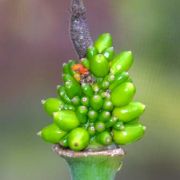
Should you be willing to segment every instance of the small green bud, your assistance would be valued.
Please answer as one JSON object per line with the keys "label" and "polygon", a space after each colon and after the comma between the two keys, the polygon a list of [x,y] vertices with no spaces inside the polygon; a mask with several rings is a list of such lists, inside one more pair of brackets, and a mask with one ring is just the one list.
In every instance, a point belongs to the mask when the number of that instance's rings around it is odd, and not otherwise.
{"label": "small green bud", "polygon": [[86,106],[79,106],[76,111],[76,113],[77,117],[81,124],[83,124],[87,122],[87,116],[88,110]]}
{"label": "small green bud", "polygon": [[104,101],[103,108],[105,110],[111,111],[113,109],[113,105],[111,101],[112,100],[108,100],[108,99]]}
{"label": "small green bud", "polygon": [[90,99],[90,103],[91,107],[95,110],[98,110],[102,108],[100,107],[102,107],[104,102],[102,97],[99,95],[95,95],[91,97],[93,98]]}
{"label": "small green bud", "polygon": [[98,117],[98,113],[96,111],[92,110],[91,109],[88,113],[88,117],[91,122],[94,122],[97,118]]}
{"label": "small green bud", "polygon": [[82,97],[81,100],[81,104],[84,106],[89,106],[89,98],[87,97]]}
{"label": "small green bud", "polygon": [[98,119],[98,121],[100,121],[105,122],[109,120],[111,116],[111,113],[108,111],[104,111],[100,112]]}
{"label": "small green bud", "polygon": [[111,134],[107,131],[105,131],[97,135],[97,138],[98,142],[106,146],[111,144],[112,143],[112,139]]}
{"label": "small green bud", "polygon": [[71,101],[74,106],[76,106],[80,105],[80,101],[81,101],[79,96],[74,96],[76,97],[73,97]]}
{"label": "small green bud", "polygon": [[97,132],[103,132],[105,129],[106,128],[104,123],[102,122],[96,122],[95,124],[95,128]]}

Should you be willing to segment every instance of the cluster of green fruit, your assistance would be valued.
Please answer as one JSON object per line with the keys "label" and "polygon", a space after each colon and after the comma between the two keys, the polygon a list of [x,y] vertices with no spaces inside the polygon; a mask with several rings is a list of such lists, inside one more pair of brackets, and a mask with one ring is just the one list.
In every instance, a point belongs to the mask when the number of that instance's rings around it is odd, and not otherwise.
{"label": "cluster of green fruit", "polygon": [[145,128],[139,121],[139,117],[144,112],[145,106],[141,103],[132,101],[135,94],[135,87],[127,72],[133,63],[133,57],[130,51],[121,52],[120,54],[115,54],[114,49],[112,46],[112,36],[108,33],[104,33],[98,37],[93,46],[88,48],[86,58],[81,59],[80,64],[73,60],[71,60],[63,65],[63,77],[64,85],[57,87],[58,97],[56,98],[50,98],[42,101],[45,110],[53,119],[53,123],[42,129],[38,134],[46,141],[52,143],[57,143],[65,148],[69,148],[75,151],[79,151],[90,148],[92,149],[107,146],[112,144],[121,145],[131,143],[141,138],[144,134]]}

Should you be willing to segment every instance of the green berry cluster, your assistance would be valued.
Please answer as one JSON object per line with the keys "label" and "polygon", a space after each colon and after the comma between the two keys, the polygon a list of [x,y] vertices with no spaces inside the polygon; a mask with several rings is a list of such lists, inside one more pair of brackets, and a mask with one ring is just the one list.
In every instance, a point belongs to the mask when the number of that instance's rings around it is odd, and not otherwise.
{"label": "green berry cluster", "polygon": [[49,98],[42,101],[45,110],[53,119],[53,123],[42,129],[38,134],[46,141],[52,143],[57,143],[66,148],[76,151],[80,151],[89,148],[98,148],[114,144],[119,145],[124,145],[133,142],[143,137],[146,128],[139,122],[139,118],[144,111],[145,107],[142,103],[133,101],[136,89],[127,71],[129,70],[133,62],[133,56],[130,51],[126,51],[116,54],[112,45],[112,36],[108,33],[104,33],[98,37],[93,46],[88,48],[87,51],[86,57],[77,62],[74,60],[69,60],[67,63],[63,64],[63,78],[64,84],[57,86],[58,98]]}

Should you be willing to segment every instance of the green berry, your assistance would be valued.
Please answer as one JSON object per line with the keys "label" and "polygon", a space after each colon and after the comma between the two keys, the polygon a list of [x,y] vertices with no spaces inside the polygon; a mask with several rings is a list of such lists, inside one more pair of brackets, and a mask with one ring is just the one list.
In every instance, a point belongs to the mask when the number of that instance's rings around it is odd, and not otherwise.
{"label": "green berry", "polygon": [[68,133],[62,130],[55,124],[51,124],[43,128],[39,134],[40,134],[40,135],[43,139],[44,140],[47,142],[54,143],[54,144],[59,142],[59,141]]}
{"label": "green berry", "polygon": [[86,106],[79,106],[76,111],[76,113],[77,117],[81,124],[85,124],[87,121],[87,116],[88,110]]}
{"label": "green berry", "polygon": [[100,107],[102,107],[104,102],[102,97],[99,95],[95,95],[91,97],[93,98],[90,99],[90,103],[91,107],[95,110],[98,110],[102,108]]}
{"label": "green berry", "polygon": [[94,136],[96,132],[95,127],[91,125],[91,126],[88,127],[88,133],[91,135],[89,136]]}
{"label": "green berry", "polygon": [[109,65],[108,60],[101,54],[99,54],[95,56],[90,60],[90,71],[97,77],[103,77],[107,75],[109,71]]}
{"label": "green berry", "polygon": [[133,62],[133,58],[132,53],[131,51],[127,51],[123,52],[118,55],[112,60],[111,65],[110,71],[113,75],[114,74],[120,73],[124,71],[128,71],[131,66]]}
{"label": "green berry", "polygon": [[108,111],[103,111],[99,114],[98,121],[100,121],[105,122],[109,120],[111,116],[111,113]]}
{"label": "green berry", "polygon": [[64,104],[63,101],[60,100],[56,98],[49,98],[45,100],[42,100],[42,103],[45,111],[51,116],[53,115],[53,113],[58,111],[62,108]]}
{"label": "green berry", "polygon": [[125,126],[124,128],[124,125],[122,121],[118,121],[114,124],[113,129],[118,130],[124,130]]}
{"label": "green berry", "polygon": [[124,130],[118,131],[120,130],[113,130],[113,139],[115,143],[119,145],[123,145],[131,143],[138,140],[143,136],[145,131],[145,127],[140,124],[141,123],[137,123],[135,124],[125,125],[125,126]]}
{"label": "green berry", "polygon": [[105,129],[106,128],[104,123],[102,122],[96,122],[95,124],[95,128],[97,132],[103,132]]}
{"label": "green berry", "polygon": [[106,128],[110,128],[114,126],[118,120],[118,118],[114,116],[113,116],[106,122],[105,126],[106,124]]}
{"label": "green berry", "polygon": [[110,84],[109,81],[103,81],[101,85],[101,88],[104,90],[108,89]]}
{"label": "green berry", "polygon": [[98,113],[96,111],[92,110],[91,109],[88,113],[88,117],[91,122],[94,122],[97,118],[98,117]]}
{"label": "green berry", "polygon": [[113,59],[115,52],[114,51],[114,47],[111,47],[107,49],[103,52],[103,54],[109,61]]}
{"label": "green berry", "polygon": [[66,148],[68,147],[68,135],[66,135],[66,136],[62,138],[59,142],[60,145]]}
{"label": "green berry", "polygon": [[113,105],[111,101],[112,100],[108,100],[108,99],[104,101],[103,108],[104,110],[111,111],[113,110]]}
{"label": "green berry", "polygon": [[88,60],[91,60],[94,56],[98,54],[98,52],[96,48],[94,47],[89,47],[87,50],[87,56]]}
{"label": "green berry", "polygon": [[84,149],[88,146],[90,138],[89,135],[88,131],[82,128],[77,128],[73,130],[69,133],[68,138],[68,142],[70,149],[71,149],[75,151],[80,151]]}
{"label": "green berry", "polygon": [[127,122],[134,120],[134,119],[139,117],[143,113],[145,109],[145,105],[141,103],[137,102],[132,102],[127,105],[120,108],[115,108],[113,112],[113,115],[117,117],[122,121],[126,123]]}
{"label": "green berry", "polygon": [[135,94],[135,87],[132,83],[126,82],[118,86],[114,89],[113,90],[111,93],[111,100],[114,106],[123,106],[128,104],[133,98]]}
{"label": "green berry", "polygon": [[68,110],[64,110],[57,112],[53,113],[53,117],[54,121],[59,127],[61,129],[65,131],[69,131],[79,126],[80,123],[74,111]]}
{"label": "green berry", "polygon": [[99,51],[97,52],[101,53],[106,49],[112,46],[112,36],[108,33],[103,33],[105,34],[101,34],[97,39],[94,44],[94,47]]}
{"label": "green berry", "polygon": [[111,144],[112,143],[112,139],[111,134],[107,131],[105,131],[97,135],[97,139],[99,143],[105,145],[106,146]]}
{"label": "green berry", "polygon": [[79,96],[74,96],[76,97],[73,97],[71,101],[74,106],[76,106],[80,105],[80,101],[81,101]]}
{"label": "green berry", "polygon": [[81,61],[82,65],[86,68],[89,69],[90,67],[89,60],[86,58],[82,58]]}
{"label": "green berry", "polygon": [[110,84],[109,89],[112,90],[121,84],[128,80],[129,76],[128,72],[123,72],[121,73],[116,75],[114,81]]}
{"label": "green berry", "polygon": [[91,85],[86,83],[83,83],[81,86],[83,92],[87,97],[91,97],[93,94],[93,89]]}
{"label": "green berry", "polygon": [[67,94],[65,90],[65,87],[63,86],[57,86],[57,91],[60,98],[66,103],[70,104],[71,102],[71,101]]}
{"label": "green berry", "polygon": [[92,88],[95,93],[97,93],[100,89],[98,84],[96,83],[94,84],[92,84]]}

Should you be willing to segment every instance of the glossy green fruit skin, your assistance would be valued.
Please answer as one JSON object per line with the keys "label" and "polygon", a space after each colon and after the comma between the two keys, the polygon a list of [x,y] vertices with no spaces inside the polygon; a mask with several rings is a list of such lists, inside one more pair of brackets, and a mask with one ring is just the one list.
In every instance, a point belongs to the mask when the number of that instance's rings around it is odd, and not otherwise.
{"label": "glossy green fruit skin", "polygon": [[58,86],[57,89],[58,94],[61,99],[66,103],[70,104],[71,102],[71,101],[67,94],[64,86]]}
{"label": "glossy green fruit skin", "polygon": [[62,130],[55,124],[51,124],[45,127],[41,130],[41,135],[42,139],[46,141],[47,142],[53,143],[57,143],[68,133]]}
{"label": "glossy green fruit skin", "polygon": [[68,143],[68,135],[67,135],[63,137],[59,142],[60,145],[66,148],[69,146]]}
{"label": "glossy green fruit skin", "polygon": [[81,86],[83,92],[86,96],[91,97],[93,94],[93,90],[90,84],[83,83]]}
{"label": "glossy green fruit skin", "polygon": [[141,115],[142,115],[145,109],[145,105],[139,102],[132,102],[127,105],[119,108],[115,108],[113,111],[113,115],[117,117],[122,121],[126,123],[135,119],[136,118],[137,118]]}
{"label": "glossy green fruit skin", "polygon": [[118,86],[119,85],[123,83],[128,80],[129,76],[128,72],[123,72],[121,73],[116,75],[114,81],[110,84],[109,89],[112,90]]}
{"label": "glossy green fruit skin", "polygon": [[93,56],[95,57],[90,60],[90,71],[97,77],[103,77],[107,75],[109,71],[109,65],[108,60],[103,56],[105,55],[99,54],[95,56]]}
{"label": "glossy green fruit skin", "polygon": [[96,111],[92,110],[91,109],[88,113],[88,117],[90,121],[90,122],[94,122],[97,118],[98,117],[98,113]]}
{"label": "glossy green fruit skin", "polygon": [[73,77],[75,73],[76,72],[72,70],[73,65],[77,64],[76,63],[76,61],[74,60],[70,60],[68,64],[70,73]]}
{"label": "glossy green fruit skin", "polygon": [[118,120],[118,118],[114,116],[113,116],[106,122],[105,126],[106,124],[106,128],[110,128],[114,126]]}
{"label": "glossy green fruit skin", "polygon": [[69,64],[67,63],[63,63],[63,73],[66,74],[70,74],[71,72],[70,71]]}
{"label": "glossy green fruit skin", "polygon": [[104,111],[100,112],[100,113],[98,117],[98,121],[107,122],[111,117],[111,113],[108,111]]}
{"label": "glossy green fruit skin", "polygon": [[94,47],[89,47],[87,50],[87,56],[88,60],[91,60],[94,56],[98,54],[98,52],[96,48]]}
{"label": "glossy green fruit skin", "polygon": [[95,127],[93,126],[89,126],[88,129],[88,133],[91,135],[89,136],[94,136],[96,133]]}
{"label": "glossy green fruit skin", "polygon": [[121,131],[113,130],[113,140],[116,144],[121,145],[123,145],[131,143],[140,139],[143,137],[145,131],[145,127],[139,123],[134,124],[126,125],[125,126],[124,130]]}
{"label": "glossy green fruit skin", "polygon": [[97,52],[101,53],[106,49],[112,46],[112,38],[111,34],[107,33],[103,33],[105,34],[101,34],[97,39],[94,44],[94,47],[99,51]]}
{"label": "glossy green fruit skin", "polygon": [[114,51],[114,47],[111,47],[107,49],[103,52],[103,54],[106,58],[108,61],[112,60],[114,56],[115,52]]}
{"label": "glossy green fruit skin", "polygon": [[89,69],[90,68],[90,64],[88,59],[86,58],[82,58],[81,61],[82,65],[86,68]]}
{"label": "glossy green fruit skin", "polygon": [[112,138],[111,134],[107,131],[103,131],[105,132],[102,132],[97,135],[97,139],[99,143],[106,146],[107,145],[113,144],[112,143]]}
{"label": "glossy green fruit skin", "polygon": [[53,115],[54,123],[58,125],[60,129],[64,130],[65,131],[69,131],[79,126],[80,124],[80,123],[74,111],[68,110],[64,110],[57,112],[53,113]]}
{"label": "glossy green fruit skin", "polygon": [[110,84],[109,81],[104,80],[101,84],[101,89],[106,90],[108,89]]}
{"label": "glossy green fruit skin", "polygon": [[78,96],[74,96],[76,97],[73,97],[71,101],[74,106],[76,106],[80,105],[81,101],[80,97]]}
{"label": "glossy green fruit skin", "polygon": [[91,107],[95,110],[98,110],[102,108],[100,107],[102,107],[104,102],[103,98],[99,95],[95,95],[91,97],[90,102]]}
{"label": "glossy green fruit skin", "polygon": [[79,106],[76,111],[76,113],[77,117],[81,124],[85,124],[87,121],[87,116],[88,110],[86,106]]}
{"label": "glossy green fruit skin", "polygon": [[103,132],[105,129],[106,128],[105,123],[101,122],[96,122],[95,124],[95,128],[97,132]]}
{"label": "glossy green fruit skin", "polygon": [[118,130],[124,130],[125,127],[122,121],[118,121],[114,124],[113,129]]}
{"label": "glossy green fruit skin", "polygon": [[113,110],[113,105],[111,101],[107,99],[107,100],[104,101],[103,108],[104,110],[111,111]]}
{"label": "glossy green fruit skin", "polygon": [[68,142],[70,149],[71,149],[75,151],[80,151],[84,149],[88,146],[90,138],[88,131],[82,128],[78,128],[74,129],[69,133],[68,138]]}
{"label": "glossy green fruit skin", "polygon": [[112,83],[115,79],[115,75],[110,73],[110,74],[107,75],[104,79],[105,81],[109,81],[111,85]]}
{"label": "glossy green fruit skin", "polygon": [[48,114],[51,116],[53,115],[53,113],[58,111],[62,108],[64,104],[63,101],[59,100],[61,99],[53,98],[49,98],[47,99],[42,101],[42,102],[44,109],[47,113]]}
{"label": "glossy green fruit skin", "polygon": [[82,93],[81,87],[79,83],[70,75],[69,74],[65,74],[64,77],[65,81],[66,79],[65,84],[65,86],[64,84],[66,92],[69,98],[73,98],[75,96],[80,96]]}
{"label": "glossy green fruit skin", "polygon": [[114,74],[120,73],[124,71],[128,71],[130,68],[133,62],[133,58],[132,53],[131,51],[127,51],[123,52],[118,55],[112,60],[111,65],[110,71],[113,75]]}
{"label": "glossy green fruit skin", "polygon": [[126,82],[118,86],[114,89],[113,90],[111,93],[111,100],[114,106],[124,106],[128,104],[133,98],[135,94],[136,88],[135,90],[135,86],[132,83]]}
{"label": "glossy green fruit skin", "polygon": [[[99,92],[100,88],[98,84],[97,83],[93,83],[95,84],[92,84],[92,88],[95,93]],[[94,93],[93,92],[93,94],[94,94]]]}

